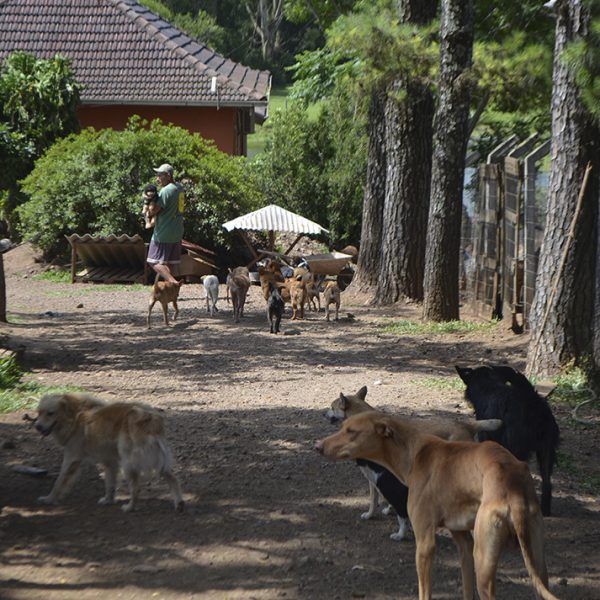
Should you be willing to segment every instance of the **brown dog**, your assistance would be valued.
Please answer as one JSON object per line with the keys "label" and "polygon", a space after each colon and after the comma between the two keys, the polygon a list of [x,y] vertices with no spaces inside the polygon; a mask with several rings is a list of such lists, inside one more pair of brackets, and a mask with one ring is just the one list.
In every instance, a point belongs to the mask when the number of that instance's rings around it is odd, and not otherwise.
{"label": "brown dog", "polygon": [[[361,514],[362,519],[367,520],[373,517],[378,504],[384,504],[383,513],[388,514],[392,506],[395,510],[399,527],[398,531],[391,534],[390,538],[398,542],[405,538],[408,526],[408,517],[407,504],[408,492],[407,488],[384,468],[370,461],[364,460],[358,460],[358,465],[369,484],[369,509]],[[459,441],[472,441],[477,439],[480,432],[498,430],[502,425],[502,421],[498,419],[482,420],[459,420],[429,417],[425,419],[418,419],[419,430],[448,440]],[[331,423],[338,423],[353,415],[374,410],[366,401],[367,387],[363,386],[356,394],[346,395],[342,393],[332,402],[331,407],[325,415]],[[383,499],[388,502],[388,507],[383,503]]]}
{"label": "brown dog", "polygon": [[141,404],[120,402],[107,404],[86,394],[53,394],[44,396],[40,401],[34,427],[44,436],[52,435],[60,446],[64,448],[63,459],[59,475],[50,493],[37,499],[44,504],[55,504],[70,490],[82,463],[86,461],[101,464],[104,470],[105,495],[99,500],[99,504],[114,504],[117,475],[121,469],[129,485],[130,501],[122,507],[125,512],[135,509],[139,493],[141,475],[156,472],[168,482],[177,511],[183,510],[183,501],[178,480],[171,470],[171,454],[166,443],[162,416],[154,410]]}
{"label": "brown dog", "polygon": [[335,320],[338,321],[338,316],[340,305],[340,290],[336,282],[332,281],[328,281],[326,285],[324,292],[324,302],[325,306],[326,320],[328,321],[330,320],[329,311],[329,306],[334,303],[335,307]]}
{"label": "brown dog", "polygon": [[226,281],[227,293],[227,301],[229,301],[229,293],[231,293],[231,299],[233,307],[233,318],[235,323],[238,323],[241,317],[243,317],[244,307],[248,291],[251,285],[249,273],[247,267],[237,267],[229,270]]}
{"label": "brown dog", "polygon": [[180,290],[180,283],[175,283],[164,281],[156,281],[153,286],[149,304],[147,319],[147,328],[151,329],[151,321],[150,319],[152,310],[156,302],[160,302],[164,317],[164,322],[166,326],[169,326],[168,314],[168,304],[172,302],[175,312],[172,320],[176,320],[179,312],[177,302],[178,297]]}
{"label": "brown dog", "polygon": [[334,459],[367,459],[386,467],[409,487],[408,510],[416,541],[416,563],[419,586],[419,600],[431,600],[431,580],[436,527],[443,526],[449,529],[458,548],[461,561],[464,600],[472,600],[474,595],[474,571],[476,575],[477,589],[482,600],[495,600],[495,576],[500,555],[507,542],[516,536],[529,574],[537,595],[544,600],[558,600],[548,589],[548,578],[545,561],[543,520],[531,476],[526,464],[518,460],[508,451],[494,442],[449,442],[422,432],[412,420],[395,418],[373,410],[347,418],[339,432],[317,443],[315,448],[325,456]]}
{"label": "brown dog", "polygon": [[288,286],[290,293],[290,301],[292,309],[292,320],[297,320],[299,311],[299,318],[304,319],[304,310],[306,299],[306,285],[301,275],[296,279],[290,279],[286,280],[286,285]]}

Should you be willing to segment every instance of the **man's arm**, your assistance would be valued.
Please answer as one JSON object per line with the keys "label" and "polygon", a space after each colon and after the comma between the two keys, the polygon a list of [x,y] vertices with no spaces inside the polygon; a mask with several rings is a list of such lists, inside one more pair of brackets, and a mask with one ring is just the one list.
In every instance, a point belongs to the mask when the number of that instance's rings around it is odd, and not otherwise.
{"label": "man's arm", "polygon": [[151,217],[156,215],[161,211],[161,207],[158,202],[154,201],[156,202],[151,202],[149,205],[148,211],[148,215]]}

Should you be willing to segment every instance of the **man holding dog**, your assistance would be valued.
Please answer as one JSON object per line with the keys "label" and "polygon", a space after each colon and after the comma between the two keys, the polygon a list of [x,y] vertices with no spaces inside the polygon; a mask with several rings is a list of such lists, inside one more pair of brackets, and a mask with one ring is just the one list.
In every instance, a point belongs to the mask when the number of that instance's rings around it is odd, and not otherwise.
{"label": "man holding dog", "polygon": [[181,264],[181,243],[183,236],[183,215],[185,200],[183,188],[180,183],[175,183],[173,175],[173,167],[166,163],[154,169],[161,188],[158,195],[158,200],[151,209],[151,216],[156,214],[156,222],[150,244],[148,254],[147,261],[154,271],[166,281],[173,283],[179,283],[171,271],[171,267]]}

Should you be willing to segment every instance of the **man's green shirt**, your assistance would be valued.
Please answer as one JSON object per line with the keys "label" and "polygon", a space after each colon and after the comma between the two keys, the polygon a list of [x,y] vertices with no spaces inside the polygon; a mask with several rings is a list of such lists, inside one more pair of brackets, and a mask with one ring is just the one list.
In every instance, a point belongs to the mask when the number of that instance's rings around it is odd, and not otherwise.
{"label": "man's green shirt", "polygon": [[183,189],[180,184],[170,183],[161,189],[158,196],[158,203],[162,210],[158,214],[152,237],[154,241],[165,243],[173,243],[182,241],[184,227],[183,222],[183,217],[185,201],[185,197]]}

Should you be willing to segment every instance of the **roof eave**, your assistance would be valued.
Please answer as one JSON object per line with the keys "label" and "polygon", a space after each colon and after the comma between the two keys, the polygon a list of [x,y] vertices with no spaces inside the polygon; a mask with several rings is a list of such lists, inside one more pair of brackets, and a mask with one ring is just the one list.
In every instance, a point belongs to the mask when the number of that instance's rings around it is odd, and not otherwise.
{"label": "roof eave", "polygon": [[232,108],[247,108],[268,107],[268,101],[248,101],[244,102],[236,101],[221,101],[217,102],[199,101],[170,101],[126,100],[110,100],[82,99],[82,106],[153,106],[167,106],[190,107],[204,107],[221,108],[225,107]]}

